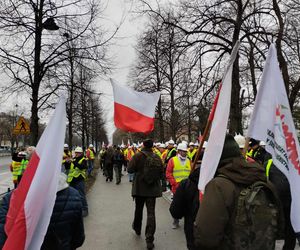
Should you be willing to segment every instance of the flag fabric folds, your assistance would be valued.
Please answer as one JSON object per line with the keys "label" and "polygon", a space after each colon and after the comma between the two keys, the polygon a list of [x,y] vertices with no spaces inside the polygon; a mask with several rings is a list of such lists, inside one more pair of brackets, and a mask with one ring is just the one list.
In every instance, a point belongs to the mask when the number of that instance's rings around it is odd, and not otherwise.
{"label": "flag fabric folds", "polygon": [[113,88],[114,102],[114,118],[115,126],[125,131],[132,132],[138,132],[147,133],[151,132],[154,128],[154,122],[155,108],[158,102],[160,96],[160,92],[148,93],[135,91],[125,86],[118,84],[111,78],[111,83]]}
{"label": "flag fabric folds", "polygon": [[292,198],[291,211],[291,221],[295,232],[300,232],[300,218],[299,214],[300,208],[300,199],[299,195],[300,187],[300,182],[299,145],[286,91],[283,79],[280,70],[277,58],[276,46],[272,44],[269,49],[267,58],[263,72],[261,83],[258,91],[248,131],[248,137],[267,142],[266,143],[266,149],[272,156],[274,165],[282,171],[289,180]]}
{"label": "flag fabric folds", "polygon": [[10,205],[6,219],[5,230],[7,237],[3,250],[25,249],[32,250],[40,249],[47,231],[55,202],[61,165],[66,125],[66,102],[65,98],[61,98],[56,108],[53,116],[41,137],[18,187],[11,195]]}
{"label": "flag fabric folds", "polygon": [[239,42],[237,42],[234,47],[232,51],[229,63],[226,71],[222,80],[222,86],[218,95],[217,94],[218,101],[215,102],[213,108],[216,110],[210,113],[214,114],[210,134],[205,151],[202,162],[201,167],[201,173],[199,179],[198,188],[203,195],[205,187],[208,182],[212,179],[216,171],[222,152],[225,139],[228,121],[229,116],[231,99],[232,79],[232,74],[233,64],[237,55],[239,47]]}

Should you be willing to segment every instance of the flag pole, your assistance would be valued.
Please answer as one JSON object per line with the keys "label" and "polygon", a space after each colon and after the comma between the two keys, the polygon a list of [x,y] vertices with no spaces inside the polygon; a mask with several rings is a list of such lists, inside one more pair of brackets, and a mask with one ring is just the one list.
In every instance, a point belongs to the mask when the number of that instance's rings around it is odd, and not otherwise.
{"label": "flag pole", "polygon": [[210,113],[208,118],[204,132],[198,149],[194,160],[192,163],[191,171],[193,171],[196,167],[197,162],[200,156],[200,154],[202,150],[204,143],[204,142],[207,138],[208,137],[208,133],[211,127],[217,105],[220,93],[222,86],[222,82],[219,87],[218,92],[216,96]]}

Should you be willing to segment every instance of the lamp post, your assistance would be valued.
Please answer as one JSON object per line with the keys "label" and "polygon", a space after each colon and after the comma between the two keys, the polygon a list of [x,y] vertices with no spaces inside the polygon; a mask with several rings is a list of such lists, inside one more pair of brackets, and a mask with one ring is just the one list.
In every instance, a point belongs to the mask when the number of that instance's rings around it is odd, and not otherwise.
{"label": "lamp post", "polygon": [[[35,34],[34,57],[34,71],[33,78],[32,95],[31,102],[32,100],[31,115],[31,122],[30,126],[31,134],[31,141],[32,145],[36,145],[38,140],[38,123],[39,119],[38,114],[38,110],[39,94],[40,84],[44,75],[44,69],[45,71],[44,65],[41,65],[41,53],[42,45],[41,47],[42,35],[43,29],[54,31],[60,29],[56,24],[53,16],[49,17],[43,22],[44,11],[43,8],[44,6],[41,1],[40,8],[35,10],[35,29],[34,34]],[[55,7],[49,0],[50,9],[51,8]]]}

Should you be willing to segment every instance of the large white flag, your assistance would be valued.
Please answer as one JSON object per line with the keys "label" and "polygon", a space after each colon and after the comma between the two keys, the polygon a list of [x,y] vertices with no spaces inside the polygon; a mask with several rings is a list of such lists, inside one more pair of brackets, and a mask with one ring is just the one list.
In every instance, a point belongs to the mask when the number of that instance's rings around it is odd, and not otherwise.
{"label": "large white flag", "polygon": [[213,177],[216,171],[221,155],[223,148],[227,127],[229,115],[231,100],[232,78],[232,72],[233,64],[236,58],[238,52],[239,46],[239,42],[237,42],[234,47],[232,51],[230,60],[226,71],[223,78],[218,100],[213,120],[210,134],[203,158],[201,166],[201,173],[199,179],[198,188],[202,194],[203,193],[206,185]]}
{"label": "large white flag", "polygon": [[41,137],[17,189],[13,191],[7,216],[5,226],[5,231],[7,235],[7,239],[4,246],[3,250],[14,250],[18,249],[33,250],[40,249],[47,231],[55,202],[61,165],[66,125],[66,99],[62,97],[57,106],[53,116]]}
{"label": "large white flag", "polygon": [[290,184],[292,198],[291,211],[291,220],[295,232],[300,232],[300,218],[299,214],[300,208],[300,199],[299,195],[300,191],[300,184],[299,143],[297,139],[295,128],[284,83],[279,67],[275,45],[273,43],[270,47],[263,73],[261,82],[256,99],[255,104],[250,123],[247,136],[258,140],[262,140],[266,142],[266,149],[272,156],[274,165],[284,173],[288,179]]}

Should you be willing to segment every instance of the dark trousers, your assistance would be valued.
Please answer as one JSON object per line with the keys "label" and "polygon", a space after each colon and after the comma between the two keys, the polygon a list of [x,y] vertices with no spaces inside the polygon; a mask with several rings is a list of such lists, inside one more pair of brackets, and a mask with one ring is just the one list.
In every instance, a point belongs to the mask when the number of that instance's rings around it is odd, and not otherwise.
{"label": "dark trousers", "polygon": [[83,210],[88,210],[88,206],[85,193],[85,181],[83,179],[76,181],[76,180],[71,182],[70,185],[72,187],[76,189],[79,193],[81,197],[83,208]]}
{"label": "dark trousers", "polygon": [[118,164],[114,164],[113,167],[115,172],[116,182],[117,184],[121,182],[121,181],[122,165]]}
{"label": "dark trousers", "polygon": [[138,196],[136,197],[135,198],[135,212],[134,216],[133,227],[136,231],[140,232],[141,231],[143,215],[143,208],[145,203],[146,203],[147,213],[147,220],[145,232],[146,240],[147,244],[148,242],[150,243],[154,241],[154,236],[156,228],[155,212],[155,208],[156,198],[154,197],[142,197]]}

